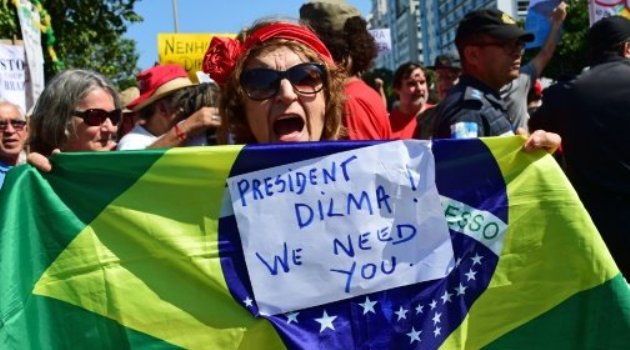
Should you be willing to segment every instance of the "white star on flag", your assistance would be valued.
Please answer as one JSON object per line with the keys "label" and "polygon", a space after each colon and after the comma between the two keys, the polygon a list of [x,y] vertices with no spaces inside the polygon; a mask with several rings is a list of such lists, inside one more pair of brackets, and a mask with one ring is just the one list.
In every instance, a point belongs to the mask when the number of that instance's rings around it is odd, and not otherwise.
{"label": "white star on flag", "polygon": [[324,309],[323,316],[320,318],[316,318],[315,321],[319,323],[320,323],[321,327],[320,328],[320,333],[321,333],[327,328],[328,328],[334,331],[335,329],[333,323],[333,321],[338,317],[336,316],[329,316],[325,310]]}
{"label": "white star on flag", "polygon": [[420,335],[422,332],[421,330],[417,332],[413,326],[411,332],[407,333],[406,335],[410,337],[410,344],[413,344],[414,341],[421,342]]}
{"label": "white star on flag", "polygon": [[252,307],[253,305],[253,300],[249,297],[247,297],[247,298],[243,300],[243,301],[247,308],[248,307]]}
{"label": "white star on flag", "polygon": [[433,332],[435,337],[438,337],[436,336],[441,335],[441,329],[440,327],[436,327],[434,331]]}
{"label": "white star on flag", "polygon": [[461,258],[457,258],[455,263],[455,267],[459,267],[460,263],[461,265],[462,260]]}
{"label": "white star on flag", "polygon": [[473,261],[472,267],[473,266],[477,264],[481,264],[481,260],[483,257],[484,256],[480,256],[477,252],[474,257],[471,257],[471,258]]}
{"label": "white star on flag", "polygon": [[436,305],[437,307],[437,301],[435,300],[431,300],[433,301],[429,304],[431,308],[431,310],[435,309]]}
{"label": "white star on flag", "polygon": [[299,314],[299,312],[294,312],[286,314],[287,320],[287,324],[289,324],[293,322],[298,323],[297,317]]}
{"label": "white star on flag", "polygon": [[477,272],[472,270],[472,268],[470,268],[468,272],[464,274],[467,276],[467,281],[474,280],[476,280],[475,276]]}
{"label": "white star on flag", "polygon": [[434,315],[433,319],[432,319],[434,323],[435,326],[436,324],[441,322],[440,317],[441,319],[441,313],[437,312]]}
{"label": "white star on flag", "polygon": [[363,315],[365,315],[368,313],[375,313],[374,306],[379,302],[375,301],[370,301],[369,297],[366,297],[366,299],[364,303],[359,303],[359,304],[363,309]]}
{"label": "white star on flag", "polygon": [[464,295],[467,288],[460,283],[458,287],[455,289],[457,293],[457,296],[462,295]]}
{"label": "white star on flag", "polygon": [[424,305],[418,304],[418,306],[414,309],[416,310],[416,314],[424,313],[423,312]]}
{"label": "white star on flag", "polygon": [[450,293],[447,293],[449,292],[445,290],[444,294],[440,297],[442,300],[444,305],[445,304],[448,302],[451,302],[451,296],[454,294]]}
{"label": "white star on flag", "polygon": [[400,306],[399,310],[396,312],[394,313],[399,316],[398,317],[397,321],[400,321],[402,319],[406,319],[406,314],[408,311],[408,310],[403,308],[403,306]]}

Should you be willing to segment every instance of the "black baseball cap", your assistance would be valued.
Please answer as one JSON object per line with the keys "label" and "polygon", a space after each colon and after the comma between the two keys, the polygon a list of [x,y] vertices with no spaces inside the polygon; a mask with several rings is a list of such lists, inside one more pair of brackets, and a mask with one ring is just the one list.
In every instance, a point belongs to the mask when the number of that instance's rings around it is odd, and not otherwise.
{"label": "black baseball cap", "polygon": [[591,60],[596,59],[605,52],[614,50],[616,45],[620,44],[626,41],[630,41],[630,20],[621,16],[609,16],[598,21],[588,30],[586,41],[589,54]]}
{"label": "black baseball cap", "polygon": [[461,66],[460,61],[458,57],[449,53],[436,56],[433,66],[426,67],[432,70],[442,69],[461,70]]}
{"label": "black baseball cap", "polygon": [[516,21],[509,15],[501,11],[494,9],[484,9],[468,12],[460,22],[456,32],[456,41],[475,35],[482,34],[486,34],[498,39],[507,40],[519,39],[524,42],[530,42],[534,40],[534,34],[525,31],[517,25]]}

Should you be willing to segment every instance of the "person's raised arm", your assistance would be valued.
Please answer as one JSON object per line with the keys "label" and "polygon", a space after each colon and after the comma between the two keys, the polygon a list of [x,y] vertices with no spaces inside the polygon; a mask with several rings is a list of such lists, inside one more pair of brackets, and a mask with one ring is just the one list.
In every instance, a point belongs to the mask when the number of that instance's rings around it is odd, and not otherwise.
{"label": "person's raised arm", "polygon": [[542,47],[539,53],[531,60],[531,64],[535,67],[537,77],[541,76],[542,72],[553,56],[559,39],[559,34],[567,13],[567,5],[563,0],[554,10],[551,17],[551,27],[545,42]]}
{"label": "person's raised arm", "polygon": [[164,134],[158,138],[155,142],[148,146],[148,148],[161,148],[178,146],[182,145],[188,140],[204,132],[208,129],[217,128],[221,125],[221,119],[217,114],[217,109],[213,107],[203,107],[195,112],[189,117],[181,121],[173,126]]}

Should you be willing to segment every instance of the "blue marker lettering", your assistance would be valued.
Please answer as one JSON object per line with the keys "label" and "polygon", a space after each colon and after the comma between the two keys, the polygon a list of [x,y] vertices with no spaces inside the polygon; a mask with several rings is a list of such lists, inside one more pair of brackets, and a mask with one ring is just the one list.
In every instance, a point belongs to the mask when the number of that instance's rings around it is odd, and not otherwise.
{"label": "blue marker lettering", "polygon": [[379,209],[382,209],[382,204],[383,202],[386,206],[389,213],[392,214],[392,210],[388,201],[390,197],[385,191],[384,187],[381,185],[379,185],[376,190],[376,195]]}
{"label": "blue marker lettering", "polygon": [[[306,204],[300,203],[295,203],[295,213],[299,229],[300,228],[301,229],[309,225],[313,221],[314,213],[312,208]],[[305,212],[304,211],[300,209],[305,209],[306,211],[306,218],[305,220],[301,214]]]}
{"label": "blue marker lettering", "polygon": [[340,239],[334,238],[333,243],[333,251],[335,255],[339,255],[338,248],[339,247],[341,247],[348,257],[354,257],[355,254],[351,238],[349,234],[347,236],[347,246],[346,246],[339,240]]}
{"label": "blue marker lettering", "polygon": [[330,271],[336,272],[344,274],[347,274],[348,276],[346,280],[345,289],[344,289],[346,293],[350,293],[350,287],[352,279],[353,274],[356,267],[356,262],[353,262],[351,266],[350,270],[346,271],[344,270],[330,269]]}
{"label": "blue marker lettering", "polygon": [[317,177],[316,173],[317,169],[315,168],[311,168],[309,172],[309,176],[310,184],[313,185],[317,185]]}
{"label": "blue marker lettering", "polygon": [[334,199],[332,196],[329,200],[329,203],[327,215],[329,217],[340,216],[344,216],[343,213],[338,212],[334,212]]}
{"label": "blue marker lettering", "polygon": [[259,188],[261,184],[260,180],[256,179],[254,179],[252,180],[252,184],[253,196],[254,200],[263,199],[264,197],[262,193]]}
{"label": "blue marker lettering", "polygon": [[272,189],[273,185],[271,182],[272,178],[270,177],[265,177],[263,181],[264,181],[265,193],[268,196],[272,196],[273,194],[273,193]]}
{"label": "blue marker lettering", "polygon": [[369,237],[370,233],[371,232],[367,232],[360,235],[358,241],[358,247],[363,250],[370,250],[373,248],[372,247],[368,245],[369,241],[368,235]]}
{"label": "blue marker lettering", "polygon": [[296,185],[298,188],[297,194],[301,194],[304,192],[306,185],[306,175],[301,172],[296,172]]}
{"label": "blue marker lettering", "polygon": [[281,188],[275,192],[279,193],[283,193],[285,191],[286,187],[286,181],[283,179],[282,178],[281,174],[280,174],[276,176],[276,181],[275,179],[274,185],[279,186],[281,186]]}
{"label": "blue marker lettering", "polygon": [[[398,239],[400,240],[393,242],[393,245],[403,243],[410,240],[415,236],[417,231],[415,227],[415,226],[407,224],[398,224],[400,225],[396,225]],[[411,232],[410,232],[407,230],[411,230]]]}
{"label": "blue marker lettering", "polygon": [[393,239],[390,234],[389,229],[389,227],[385,227],[377,231],[377,239],[382,242],[392,241]]}
{"label": "blue marker lettering", "polygon": [[350,179],[348,173],[346,166],[349,165],[347,164],[354,160],[358,158],[356,157],[358,156],[354,155],[349,158],[343,161],[340,165],[342,169],[344,177],[347,182]]}
{"label": "blue marker lettering", "polygon": [[358,202],[355,197],[352,193],[348,193],[347,202],[347,215],[350,215],[351,203],[355,203],[354,204],[358,211],[362,209],[362,204],[364,200],[366,201],[369,211],[370,215],[373,215],[373,212],[371,204],[369,197],[365,191],[361,191],[360,198]]}
{"label": "blue marker lettering", "polygon": [[285,273],[289,272],[288,257],[288,250],[287,243],[284,243],[283,252],[283,256],[274,255],[273,262],[273,267],[256,251],[256,255],[260,261],[264,264],[272,275],[278,275],[278,265],[280,265]]}
{"label": "blue marker lettering", "polygon": [[[376,265],[372,263],[368,263],[364,265],[363,265],[361,269],[361,276],[365,279],[371,279],[375,276],[376,272]],[[367,268],[371,268],[371,272],[367,273],[366,272]]]}
{"label": "blue marker lettering", "polygon": [[245,207],[247,206],[245,199],[245,194],[249,188],[249,182],[245,179],[241,179],[243,180],[238,181],[237,186],[239,191],[239,195],[241,200],[242,206]]}
{"label": "blue marker lettering", "polygon": [[331,168],[331,172],[328,172],[325,168],[323,169],[322,170],[324,180],[324,184],[328,184],[329,180],[331,181],[329,182],[335,182],[336,180],[336,164],[333,160]]}

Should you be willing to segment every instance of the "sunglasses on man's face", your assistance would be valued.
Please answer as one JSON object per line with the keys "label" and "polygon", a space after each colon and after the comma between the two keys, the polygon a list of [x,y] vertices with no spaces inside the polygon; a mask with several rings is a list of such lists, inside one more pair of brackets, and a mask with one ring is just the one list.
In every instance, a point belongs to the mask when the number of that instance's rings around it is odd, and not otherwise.
{"label": "sunglasses on man's face", "polygon": [[326,77],[326,71],[323,65],[312,63],[303,63],[292,67],[285,71],[279,71],[271,69],[259,68],[247,70],[242,73],[240,79],[240,83],[249,98],[260,101],[271,98],[279,92],[281,80],[286,78],[291,84],[296,92],[305,95],[313,95],[321,91],[323,88]]}
{"label": "sunglasses on man's face", "polygon": [[74,111],[73,114],[75,116],[83,119],[85,123],[90,126],[99,126],[103,124],[108,118],[113,125],[118,125],[121,119],[122,115],[121,109],[116,109],[108,112],[102,109],[88,109],[84,111]]}
{"label": "sunglasses on man's face", "polygon": [[12,119],[8,119],[10,120],[0,120],[0,131],[4,131],[8,129],[8,125],[10,124],[13,128],[14,130],[19,131],[23,131],[27,123],[26,121],[22,120]]}
{"label": "sunglasses on man's face", "polygon": [[516,54],[521,54],[525,47],[525,42],[518,40],[514,41],[490,42],[472,44],[475,46],[484,47],[492,46],[490,47],[498,47],[502,49],[505,53],[509,55]]}

